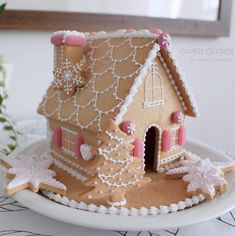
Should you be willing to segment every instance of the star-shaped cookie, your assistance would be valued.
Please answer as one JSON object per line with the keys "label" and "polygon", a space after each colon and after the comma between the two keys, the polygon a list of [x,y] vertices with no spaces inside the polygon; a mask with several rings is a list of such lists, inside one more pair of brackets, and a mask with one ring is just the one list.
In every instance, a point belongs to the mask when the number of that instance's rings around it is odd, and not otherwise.
{"label": "star-shaped cookie", "polygon": [[53,165],[53,160],[45,157],[46,156],[40,156],[34,155],[32,156],[20,156],[16,158],[11,158],[6,157],[1,159],[1,164],[7,168],[6,174],[10,181],[6,188],[6,194],[11,195],[23,189],[27,188],[34,192],[38,192],[39,189],[43,189],[55,192],[63,195],[66,191],[66,186],[55,179],[54,178],[56,174],[53,170],[49,169]]}

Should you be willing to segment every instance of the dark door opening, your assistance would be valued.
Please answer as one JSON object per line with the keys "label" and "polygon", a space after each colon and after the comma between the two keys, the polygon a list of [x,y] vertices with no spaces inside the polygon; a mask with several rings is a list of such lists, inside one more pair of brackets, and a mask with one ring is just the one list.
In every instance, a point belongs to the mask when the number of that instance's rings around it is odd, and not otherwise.
{"label": "dark door opening", "polygon": [[157,128],[156,127],[153,127],[149,128],[146,134],[145,143],[145,171],[152,171],[155,169],[157,160],[158,146],[159,133]]}

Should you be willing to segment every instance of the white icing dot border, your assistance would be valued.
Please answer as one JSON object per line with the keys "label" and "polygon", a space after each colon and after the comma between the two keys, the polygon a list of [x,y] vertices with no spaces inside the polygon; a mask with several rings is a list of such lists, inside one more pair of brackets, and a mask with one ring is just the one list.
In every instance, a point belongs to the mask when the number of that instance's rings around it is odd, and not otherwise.
{"label": "white icing dot border", "polygon": [[[54,162],[58,161],[59,163],[59,160],[57,159],[59,159],[67,163],[77,169],[78,169],[83,172],[90,176],[94,176],[94,173],[90,171],[84,167],[83,167],[80,165],[72,161],[67,158],[66,158],[55,151],[56,150],[51,149],[52,158]],[[53,158],[53,154],[55,157],[57,158]],[[72,168],[67,167],[70,169]],[[65,166],[64,163],[63,166]],[[75,169],[74,171],[76,171]]]}
{"label": "white icing dot border", "polygon": [[172,162],[164,166],[159,168],[158,172],[161,173],[167,172],[169,170],[180,166],[180,162],[178,161],[174,162]]}
{"label": "white icing dot border", "polygon": [[157,160],[156,160],[157,162],[156,171],[160,170],[159,169],[161,157],[161,148],[162,134],[162,130],[160,126],[156,123],[152,123],[154,124],[150,124],[145,130],[143,139],[144,145],[144,152],[145,154],[145,149],[146,135],[149,129],[153,127],[156,129],[158,129],[159,134],[158,143],[158,145],[157,143],[158,147]]}
{"label": "white icing dot border", "polygon": [[[195,99],[192,93],[188,83],[179,65],[179,63],[177,59],[176,58],[174,50],[173,51],[172,47],[168,47],[166,50],[176,69],[176,73],[177,72],[182,83],[182,86],[185,90],[187,94],[190,104],[190,105],[192,109],[195,114],[196,117],[199,117],[200,115],[199,109]],[[179,91],[176,90],[177,95],[178,95],[182,105],[183,103],[184,105],[182,96],[181,96]],[[170,72],[168,67],[168,69],[167,72]],[[175,86],[174,88],[176,89]]]}
{"label": "white icing dot border", "polygon": [[161,159],[160,161],[160,165],[163,164],[164,164],[168,162],[172,161],[180,157],[181,155],[182,157],[184,153],[185,155],[185,150],[182,151],[174,155],[170,156],[166,158]]}
{"label": "white icing dot border", "polygon": [[118,29],[118,30],[111,32],[102,31],[96,32],[87,32],[83,33],[78,31],[71,31],[67,30],[54,32],[53,35],[53,36],[57,36],[63,35],[64,37],[71,36],[81,36],[85,35],[86,39],[88,40],[92,40],[110,38],[118,38],[116,37],[123,38],[130,38],[134,37],[139,38],[158,38],[159,34],[153,33],[152,33],[147,29],[143,29],[137,30],[130,32],[128,30],[124,29]]}
{"label": "white icing dot border", "polygon": [[87,180],[87,177],[84,176],[77,171],[63,164],[63,163],[56,159],[54,159],[53,162],[53,164],[57,166],[59,168],[66,172],[66,173],[79,180],[79,181],[83,181]]}
{"label": "white icing dot border", "polygon": [[50,199],[69,207],[81,210],[85,210],[91,212],[113,215],[130,216],[155,216],[163,214],[176,212],[198,204],[204,201],[206,199],[205,198],[202,194],[193,196],[192,198],[187,198],[182,201],[180,201],[177,203],[170,204],[169,206],[163,206],[157,207],[153,206],[149,208],[142,207],[138,209],[136,208],[128,208],[122,207],[118,208],[114,206],[108,207],[108,208],[102,205],[98,206],[94,204],[87,204],[83,202],[78,202],[74,200],[70,200],[66,197],[59,194],[55,194],[55,193],[44,190],[41,190],[42,194]]}

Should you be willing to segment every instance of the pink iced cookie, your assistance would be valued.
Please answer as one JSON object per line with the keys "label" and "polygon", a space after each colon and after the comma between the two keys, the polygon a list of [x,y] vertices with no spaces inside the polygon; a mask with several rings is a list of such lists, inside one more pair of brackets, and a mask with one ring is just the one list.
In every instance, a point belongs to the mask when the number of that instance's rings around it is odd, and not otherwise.
{"label": "pink iced cookie", "polygon": [[56,128],[54,132],[54,139],[53,137],[54,144],[57,148],[61,148],[62,146],[62,129],[60,128]]}
{"label": "pink iced cookie", "polygon": [[177,111],[173,113],[172,116],[172,122],[176,124],[181,124],[183,122],[184,118],[184,116],[181,112]]}
{"label": "pink iced cookie", "polygon": [[68,45],[72,45],[81,46],[86,44],[86,40],[85,36],[81,36],[81,35],[79,36],[67,36],[66,39],[66,44]]}
{"label": "pink iced cookie", "polygon": [[172,141],[172,132],[167,130],[164,130],[162,134],[162,151],[165,152],[169,151],[171,149]]}
{"label": "pink iced cookie", "polygon": [[51,38],[51,43],[55,45],[62,45],[63,43],[63,35],[53,35]]}
{"label": "pink iced cookie", "polygon": [[64,44],[77,46],[81,46],[86,44],[86,38],[84,34],[80,32],[72,31],[58,31],[60,32],[56,32],[51,38],[51,43],[55,45],[60,45]]}
{"label": "pink iced cookie", "polygon": [[145,157],[144,156],[144,144],[142,140],[140,139],[135,139],[133,143],[134,147],[133,154],[133,156],[141,158]]}
{"label": "pink iced cookie", "polygon": [[183,125],[179,128],[178,135],[178,144],[182,146],[185,144],[186,138],[186,129],[184,125]]}
{"label": "pink iced cookie", "polygon": [[158,38],[158,42],[159,46],[163,49],[165,49],[169,47],[171,38],[169,34],[164,32],[160,34]]}
{"label": "pink iced cookie", "polygon": [[121,126],[121,130],[128,135],[130,135],[134,134],[134,133],[136,129],[136,125],[134,124],[135,123],[129,120],[125,121],[124,121]]}
{"label": "pink iced cookie", "polygon": [[158,28],[151,28],[153,29],[149,29],[149,30],[151,33],[156,34],[158,35],[162,33],[162,30]]}

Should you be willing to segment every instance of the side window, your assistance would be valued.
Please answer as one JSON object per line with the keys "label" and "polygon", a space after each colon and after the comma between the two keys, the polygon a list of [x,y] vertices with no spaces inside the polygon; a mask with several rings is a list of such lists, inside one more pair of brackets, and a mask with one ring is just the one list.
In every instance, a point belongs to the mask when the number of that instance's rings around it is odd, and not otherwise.
{"label": "side window", "polygon": [[73,130],[67,129],[69,128],[62,127],[62,151],[67,154],[73,157],[76,157],[75,146],[75,137],[77,136],[77,132]]}
{"label": "side window", "polygon": [[172,151],[178,148],[178,135],[179,127],[175,127],[177,128],[174,128],[170,131],[172,131],[172,142],[171,151]]}
{"label": "side window", "polygon": [[158,71],[157,64],[155,61],[151,66],[149,70],[149,73],[146,78],[145,83],[145,94],[144,108],[149,108],[162,105],[164,104],[163,93],[163,83],[162,78]]}

